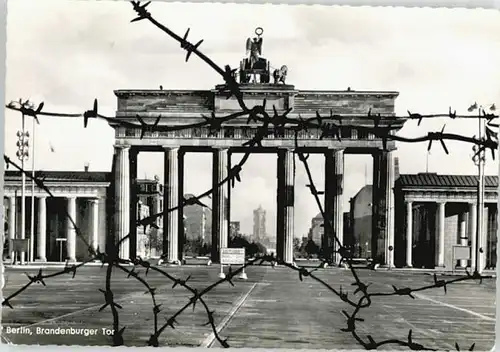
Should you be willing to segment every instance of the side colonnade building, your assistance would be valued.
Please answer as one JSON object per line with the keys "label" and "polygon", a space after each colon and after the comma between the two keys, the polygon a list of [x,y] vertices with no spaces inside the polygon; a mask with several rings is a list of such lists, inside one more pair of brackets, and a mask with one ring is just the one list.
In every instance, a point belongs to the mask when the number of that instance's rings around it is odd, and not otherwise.
{"label": "side colonnade building", "polygon": [[[401,175],[395,183],[396,223],[396,233],[395,244],[398,249],[395,260],[398,266],[436,268],[451,270],[475,266],[477,249],[479,248],[478,267],[490,269],[496,267],[497,253],[498,205],[498,176],[485,176],[485,189],[483,213],[483,231],[477,239],[477,194],[478,176],[468,175],[441,175],[434,173],[421,173],[410,175]],[[469,259],[457,259],[457,246],[468,247]]]}

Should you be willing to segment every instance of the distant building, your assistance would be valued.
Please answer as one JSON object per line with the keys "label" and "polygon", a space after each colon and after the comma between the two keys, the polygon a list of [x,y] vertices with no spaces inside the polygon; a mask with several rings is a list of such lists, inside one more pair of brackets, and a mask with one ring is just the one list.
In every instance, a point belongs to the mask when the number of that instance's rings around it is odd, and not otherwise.
{"label": "distant building", "polygon": [[258,208],[253,211],[253,240],[256,241],[263,240],[266,236],[266,212],[262,207],[260,204]]}
{"label": "distant building", "polygon": [[357,257],[366,258],[371,256],[372,221],[372,207],[373,199],[372,192],[373,188],[372,185],[364,185],[355,196],[351,198],[351,221],[352,243],[354,246],[354,256]]}
{"label": "distant building", "polygon": [[319,246],[321,246],[323,236],[324,232],[323,221],[324,221],[323,217],[321,213],[318,213],[311,221],[311,227],[309,231],[308,239],[313,241],[314,242]]}
{"label": "distant building", "polygon": [[[185,235],[187,240],[192,240],[201,239],[203,242],[208,244],[211,243],[211,225],[212,219],[211,210],[198,204],[184,206],[183,210],[185,217],[185,225],[186,231]],[[193,197],[195,195],[190,194],[184,194],[186,199]]]}
{"label": "distant building", "polygon": [[[142,206],[148,206],[150,214],[155,214],[160,213],[163,209],[163,186],[160,182],[159,177],[155,175],[154,179],[137,179],[137,188],[138,186],[137,198]],[[163,227],[163,217],[159,217],[155,220],[157,225],[161,228]]]}
{"label": "distant building", "polygon": [[[308,240],[312,240],[312,241],[321,248],[324,234],[324,220],[322,214],[318,213],[311,221],[311,225],[308,236],[307,235]],[[345,211],[343,215],[344,219],[344,225],[343,244],[346,245],[346,241],[348,237],[347,235],[351,226],[350,225],[350,213]]]}

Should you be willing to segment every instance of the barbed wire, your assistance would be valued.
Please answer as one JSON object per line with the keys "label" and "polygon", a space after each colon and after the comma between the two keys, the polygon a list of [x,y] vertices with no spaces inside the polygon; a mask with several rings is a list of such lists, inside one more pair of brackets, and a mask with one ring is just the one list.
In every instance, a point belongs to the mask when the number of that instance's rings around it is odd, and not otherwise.
{"label": "barbed wire", "polygon": [[[479,156],[490,148],[493,160],[498,146],[497,124],[492,123],[499,116],[492,113],[497,109],[493,103],[488,111],[474,103],[467,112],[477,111],[477,115],[459,115],[450,108],[448,114],[422,114],[408,111],[408,116],[384,116],[372,113],[371,109],[361,118],[373,122],[373,126],[360,126],[342,123],[346,119],[353,118],[335,114],[331,110],[329,116],[323,116],[318,112],[311,118],[289,117],[292,109],[279,113],[274,105],[272,116],[266,109],[266,100],[261,104],[248,109],[234,74],[235,70],[228,65],[221,67],[200,51],[203,39],[194,44],[188,41],[189,28],[182,37],[156,20],[146,8],[151,2],[130,1],[137,16],[131,22],[146,20],[178,42],[181,48],[186,51],[186,62],[194,55],[206,63],[223,78],[225,85],[219,91],[229,97],[235,96],[241,111],[218,117],[213,111],[210,117],[202,115],[199,122],[176,126],[160,125],[161,115],[151,124],[146,123],[140,116],[136,116],[137,123],[103,115],[98,112],[98,99],[94,100],[92,108],[82,113],[60,113],[43,111],[45,105],[42,101],[34,109],[34,103],[21,99],[9,103],[6,108],[35,119],[39,123],[38,116],[61,118],[83,118],[84,129],[88,126],[89,119],[102,119],[117,125],[141,130],[141,140],[150,132],[167,132],[207,126],[210,134],[221,131],[225,123],[240,118],[247,117],[246,125],[256,125],[256,134],[241,145],[249,149],[237,164],[230,168],[228,176],[206,191],[183,201],[177,206],[138,220],[136,226],[152,226],[155,220],[165,214],[200,201],[229,182],[233,188],[236,182],[241,182],[241,171],[251,154],[251,147],[261,147],[263,140],[271,134],[280,135],[285,127],[294,130],[294,151],[303,165],[309,182],[308,187],[320,211],[325,229],[325,234],[329,233],[338,248],[338,253],[347,266],[354,281],[351,285],[354,289],[351,295],[341,287],[337,290],[314,273],[319,270],[336,263],[329,257],[321,257],[318,265],[312,269],[285,261],[273,255],[260,255],[234,270],[230,267],[227,275],[200,291],[187,283],[191,277],[183,279],[174,276],[167,271],[139,257],[131,259],[120,258],[120,246],[131,237],[130,233],[120,239],[116,239],[103,251],[88,244],[83,234],[69,213],[65,214],[74,228],[77,236],[87,245],[90,258],[78,264],[70,264],[68,260],[63,270],[46,275],[41,268],[35,276],[26,275],[29,282],[2,300],[2,307],[15,308],[14,299],[36,282],[46,287],[46,280],[69,273],[74,278],[79,268],[96,259],[106,266],[105,289],[99,289],[104,296],[104,303],[98,311],[110,308],[113,319],[112,345],[117,346],[124,345],[126,325],[120,323],[119,310],[123,308],[116,300],[111,284],[113,269],[120,270],[143,286],[151,297],[154,326],[146,345],[160,347],[159,337],[168,328],[176,329],[177,318],[192,305],[194,311],[197,301],[201,304],[207,316],[207,321],[203,325],[210,326],[216,340],[225,348],[230,346],[227,338],[223,338],[217,330],[214,314],[203,297],[216,287],[226,282],[234,286],[233,278],[247,267],[266,263],[277,264],[297,272],[299,281],[303,281],[306,277],[315,280],[353,309],[351,313],[341,310],[346,319],[346,327],[341,330],[349,334],[365,349],[375,349],[387,345],[400,345],[415,350],[435,350],[414,341],[413,331],[409,330],[406,339],[391,339],[376,341],[370,334],[362,337],[357,328],[357,322],[365,320],[359,316],[362,310],[372,305],[373,297],[406,296],[415,299],[413,293],[442,287],[446,295],[448,286],[458,282],[490,279],[494,277],[466,271],[464,276],[449,280],[439,279],[435,273],[432,284],[416,288],[392,286],[393,292],[373,292],[369,290],[370,284],[361,280],[354,266],[352,250],[344,246],[321,204],[320,194],[314,182],[308,162],[309,155],[300,151],[299,132],[314,129],[321,131],[320,139],[336,139],[342,142],[341,129],[353,130],[371,133],[382,140],[384,150],[388,141],[411,143],[428,142],[428,151],[432,148],[432,141],[439,141],[445,153],[450,154],[444,141],[449,140],[471,143],[477,146],[474,157]],[[444,132],[444,126],[440,132],[428,132],[425,136],[411,138],[392,134],[392,124],[403,119],[417,120],[417,126],[425,119],[431,118],[470,119],[486,118],[486,134],[482,139]],[[161,305],[157,299],[157,289],[148,283],[147,276],[150,271],[158,273],[173,283],[172,288],[181,287],[191,295],[186,303],[173,314],[164,317],[166,322],[160,324]],[[3,156],[7,169],[10,165],[25,175],[52,198],[53,194],[45,184],[46,175],[42,172],[33,174],[24,170],[6,155]],[[476,343],[472,343],[468,350],[473,350]],[[456,351],[461,347],[455,342]],[[144,275],[137,270],[143,268]],[[361,294],[359,298],[353,296]]]}

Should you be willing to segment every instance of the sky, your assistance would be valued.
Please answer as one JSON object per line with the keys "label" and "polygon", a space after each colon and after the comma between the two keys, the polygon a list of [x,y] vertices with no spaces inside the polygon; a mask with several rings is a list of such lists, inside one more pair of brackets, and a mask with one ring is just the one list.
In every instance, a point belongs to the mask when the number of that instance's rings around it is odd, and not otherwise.
{"label": "sky", "polygon": [[[156,19],[180,35],[190,28],[191,41],[205,39],[200,49],[222,67],[226,64],[236,67],[245,55],[245,42],[258,26],[264,29],[263,55],[276,67],[286,64],[288,68],[287,82],[302,90],[343,90],[349,87],[355,90],[397,91],[396,112],[398,116],[405,116],[408,110],[421,113],[446,113],[450,106],[463,115],[472,103],[500,106],[500,16],[497,10],[485,10],[378,7],[177,3],[154,1],[148,8]],[[185,53],[176,42],[145,21],[129,23],[136,16],[128,1],[12,0],[8,2],[7,26],[6,101],[30,98],[36,104],[44,100],[44,111],[80,113],[91,108],[94,98],[98,98],[101,115],[115,116],[116,98],[113,91],[119,89],[156,89],[161,85],[166,89],[212,89],[222,79],[202,61],[194,57],[185,64]],[[91,171],[110,171],[115,132],[103,121],[92,120],[84,130],[82,119],[42,117],[36,129],[35,148],[36,170],[83,170],[85,162],[89,162]],[[274,233],[276,208],[276,155],[252,155],[242,173],[242,181],[232,191],[231,220],[240,221],[243,233],[252,232],[252,210],[260,205],[267,210],[268,233]],[[471,159],[472,145],[460,142],[447,142],[451,154],[446,156],[438,144],[427,155],[427,143],[411,144],[397,143],[400,173],[434,172],[452,174],[477,174],[477,169]],[[300,237],[307,234],[312,218],[320,211],[305,185],[307,181],[303,168],[298,163],[296,179],[295,236]],[[366,183],[371,183],[372,162],[370,157],[348,155],[345,160],[344,210],[348,210],[348,201]],[[477,133],[477,121],[465,120],[434,119],[423,121],[419,127],[415,121],[408,121],[398,134],[410,137],[422,136],[431,131],[439,131],[445,123],[446,131],[471,136]],[[187,154],[185,168],[185,193],[202,193],[211,187],[211,160],[202,154]],[[15,159],[17,132],[21,127],[20,114],[6,110],[5,152]],[[139,176],[162,176],[163,164],[161,153],[139,155]],[[323,184],[324,161],[319,154],[310,158],[315,183]],[[485,174],[498,174],[498,163],[488,155]],[[32,132],[32,120],[26,119],[26,129]]]}

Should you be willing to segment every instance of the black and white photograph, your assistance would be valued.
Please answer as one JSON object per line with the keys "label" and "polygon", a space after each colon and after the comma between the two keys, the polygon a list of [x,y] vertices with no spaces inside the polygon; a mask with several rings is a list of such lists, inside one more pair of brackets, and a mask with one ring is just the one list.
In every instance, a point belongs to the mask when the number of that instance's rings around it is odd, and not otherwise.
{"label": "black and white photograph", "polygon": [[253,4],[107,0],[11,0],[7,2],[5,75],[2,270],[1,344],[33,345],[282,349],[493,351],[495,346],[499,170],[500,46],[500,12],[496,9],[319,5]]}

